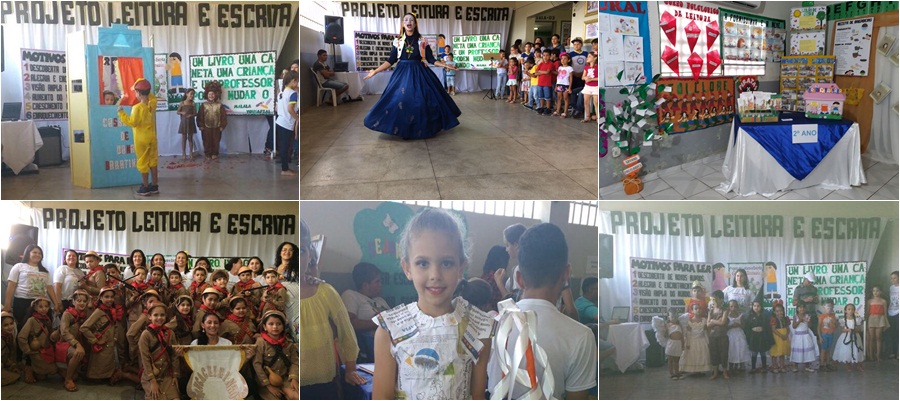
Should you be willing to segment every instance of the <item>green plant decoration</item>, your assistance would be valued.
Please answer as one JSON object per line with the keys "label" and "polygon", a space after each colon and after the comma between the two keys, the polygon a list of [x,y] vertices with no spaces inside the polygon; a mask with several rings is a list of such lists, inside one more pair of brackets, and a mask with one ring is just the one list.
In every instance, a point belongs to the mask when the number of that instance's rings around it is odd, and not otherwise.
{"label": "green plant decoration", "polygon": [[[621,149],[621,153],[626,156],[638,154],[642,145],[649,145],[652,141],[661,139],[669,134],[674,128],[674,124],[666,123],[659,127],[656,114],[658,106],[663,103],[657,103],[657,94],[665,91],[665,85],[656,85],[661,75],[657,74],[647,83],[639,84],[640,77],[635,79],[634,85],[624,87],[618,92],[626,96],[626,100],[611,107],[607,106],[606,118],[603,128],[609,135],[614,147]],[[617,78],[621,81],[624,70],[617,73]]]}

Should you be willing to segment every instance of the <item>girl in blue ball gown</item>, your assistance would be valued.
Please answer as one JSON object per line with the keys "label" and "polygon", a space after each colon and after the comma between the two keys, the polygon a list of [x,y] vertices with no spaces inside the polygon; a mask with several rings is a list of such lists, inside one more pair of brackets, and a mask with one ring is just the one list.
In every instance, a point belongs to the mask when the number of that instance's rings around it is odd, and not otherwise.
{"label": "girl in blue ball gown", "polygon": [[446,92],[437,77],[427,66],[423,60],[436,66],[454,69],[435,59],[431,48],[419,32],[415,15],[408,13],[403,16],[400,36],[393,41],[390,58],[375,70],[371,70],[364,79],[368,79],[398,63],[380,99],[365,118],[364,125],[370,129],[406,139],[424,139],[432,137],[442,130],[448,130],[458,125],[461,111]]}

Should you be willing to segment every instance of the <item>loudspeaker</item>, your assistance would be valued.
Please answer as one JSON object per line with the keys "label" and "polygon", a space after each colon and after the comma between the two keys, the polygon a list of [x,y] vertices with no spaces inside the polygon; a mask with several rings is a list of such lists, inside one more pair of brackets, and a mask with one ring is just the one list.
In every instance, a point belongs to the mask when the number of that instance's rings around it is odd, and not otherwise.
{"label": "loudspeaker", "polygon": [[61,128],[48,126],[39,128],[39,132],[43,142],[43,146],[36,152],[35,158],[35,162],[39,167],[49,166],[53,166],[62,164]]}
{"label": "loudspeaker", "polygon": [[34,226],[30,226],[21,224],[15,224],[10,227],[9,244],[6,251],[5,260],[6,264],[14,264],[22,262],[23,253],[27,246],[37,244],[38,234],[38,228]]}
{"label": "loudspeaker", "polygon": [[331,44],[344,44],[344,37],[343,18],[339,16],[325,16],[324,43]]}

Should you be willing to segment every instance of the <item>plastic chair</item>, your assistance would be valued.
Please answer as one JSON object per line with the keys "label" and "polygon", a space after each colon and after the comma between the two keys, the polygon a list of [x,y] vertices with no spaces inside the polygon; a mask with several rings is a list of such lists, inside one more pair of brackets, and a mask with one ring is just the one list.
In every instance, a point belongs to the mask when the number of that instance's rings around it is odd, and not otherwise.
{"label": "plastic chair", "polygon": [[330,92],[331,94],[332,102],[334,107],[337,107],[337,99],[335,90],[330,88],[325,88],[319,80],[318,76],[312,68],[310,68],[310,72],[313,74],[317,87],[317,96],[316,94],[317,102],[317,107],[320,107],[324,98],[323,97],[322,92]]}

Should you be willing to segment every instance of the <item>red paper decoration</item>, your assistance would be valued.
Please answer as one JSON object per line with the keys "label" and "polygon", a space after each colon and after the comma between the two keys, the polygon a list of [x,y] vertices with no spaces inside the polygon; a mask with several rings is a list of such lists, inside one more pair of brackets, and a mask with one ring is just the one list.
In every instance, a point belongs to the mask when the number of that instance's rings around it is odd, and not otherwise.
{"label": "red paper decoration", "polygon": [[688,58],[688,62],[693,75],[694,79],[699,79],[701,71],[703,67],[703,58],[695,52]]}
{"label": "red paper decoration", "polygon": [[689,46],[690,51],[694,53],[695,46],[699,38],[700,34],[700,29],[696,22],[697,21],[692,21],[684,28]]}
{"label": "red paper decoration", "polygon": [[674,46],[676,45],[677,35],[677,22],[674,16],[667,11],[662,14],[660,21],[661,28],[666,36],[670,41],[670,43]]}
{"label": "red paper decoration", "polygon": [[706,27],[707,50],[710,50],[717,39],[720,33],[719,26],[717,21],[712,21],[714,22],[709,23]]}
{"label": "red paper decoration", "polygon": [[678,52],[670,46],[666,46],[662,53],[662,60],[670,69],[676,73],[676,75],[680,75],[679,66]]}
{"label": "red paper decoration", "polygon": [[718,50],[714,50],[707,53],[707,76],[711,76],[716,69],[722,64],[722,60]]}

